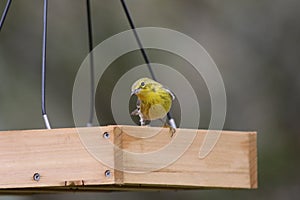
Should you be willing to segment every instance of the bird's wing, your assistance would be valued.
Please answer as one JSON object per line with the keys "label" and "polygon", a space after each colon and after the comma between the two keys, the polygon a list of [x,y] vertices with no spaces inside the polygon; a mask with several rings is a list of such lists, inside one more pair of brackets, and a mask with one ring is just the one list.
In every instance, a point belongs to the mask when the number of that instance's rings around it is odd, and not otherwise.
{"label": "bird's wing", "polygon": [[174,99],[175,101],[175,94],[174,96],[173,92],[170,92],[172,91],[166,88],[162,88],[171,95],[173,101]]}

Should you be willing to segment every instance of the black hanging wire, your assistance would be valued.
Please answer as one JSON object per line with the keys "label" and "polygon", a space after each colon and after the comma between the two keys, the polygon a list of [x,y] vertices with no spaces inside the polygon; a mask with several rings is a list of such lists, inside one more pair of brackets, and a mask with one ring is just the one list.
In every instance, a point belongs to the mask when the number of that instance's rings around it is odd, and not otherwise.
{"label": "black hanging wire", "polygon": [[141,41],[139,37],[134,24],[129,11],[126,4],[124,0],[121,0],[122,5],[127,18],[131,28],[133,32],[139,47],[143,57],[146,63],[152,78],[152,79],[156,81],[157,80],[150,64],[149,58],[148,57],[144,49]]}
{"label": "black hanging wire", "polygon": [[44,4],[43,23],[43,35],[42,60],[42,74],[41,93],[41,98],[42,110],[42,114],[44,121],[45,125],[47,129],[51,129],[51,127],[47,116],[46,109],[45,96],[46,96],[45,92],[46,84],[45,86],[46,78],[46,54],[47,36],[47,8],[48,0],[44,0]]}
{"label": "black hanging wire", "polygon": [[[121,0],[121,3],[123,7],[125,13],[131,28],[134,34],[136,40],[138,44],[139,48],[146,63],[149,71],[153,80],[157,81],[157,80],[153,71],[148,57],[144,49],[141,41],[139,37],[132,19],[129,11],[125,2],[125,0]],[[168,112],[167,115],[168,120],[170,125],[172,128],[176,128],[176,124],[173,118],[172,117],[170,112]]]}
{"label": "black hanging wire", "polygon": [[[42,115],[45,125],[47,129],[51,129],[51,128],[47,115],[46,111],[45,98],[45,92],[46,72],[46,52],[47,26],[47,7],[48,1],[46,0],[44,0],[44,4],[43,23],[43,33],[42,52],[42,73],[41,92],[41,99]],[[12,1],[13,0],[8,0],[0,21],[0,31],[1,31],[10,6]]]}
{"label": "black hanging wire", "polygon": [[95,87],[94,84],[94,58],[92,50],[93,50],[93,41],[92,26],[91,9],[90,4],[90,0],[86,0],[87,16],[88,34],[89,45],[90,59],[90,113],[89,118],[87,124],[87,126],[92,126],[93,122],[94,114],[94,107],[95,103],[94,92]]}
{"label": "black hanging wire", "polygon": [[9,8],[11,4],[12,0],[8,0],[6,4],[5,8],[1,17],[0,24],[0,32],[1,30],[3,25],[8,12]]}

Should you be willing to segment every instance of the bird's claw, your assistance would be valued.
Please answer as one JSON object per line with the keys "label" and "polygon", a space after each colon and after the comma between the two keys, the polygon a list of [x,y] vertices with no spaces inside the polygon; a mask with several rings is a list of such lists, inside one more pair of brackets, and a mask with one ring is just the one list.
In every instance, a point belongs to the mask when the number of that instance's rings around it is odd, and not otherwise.
{"label": "bird's claw", "polygon": [[163,127],[165,128],[169,128],[169,132],[171,133],[171,137],[173,137],[174,133],[175,135],[176,129],[171,126],[166,122],[165,122]]}
{"label": "bird's claw", "polygon": [[171,133],[171,137],[173,137],[174,133],[175,135],[176,129],[170,126],[169,127]]}

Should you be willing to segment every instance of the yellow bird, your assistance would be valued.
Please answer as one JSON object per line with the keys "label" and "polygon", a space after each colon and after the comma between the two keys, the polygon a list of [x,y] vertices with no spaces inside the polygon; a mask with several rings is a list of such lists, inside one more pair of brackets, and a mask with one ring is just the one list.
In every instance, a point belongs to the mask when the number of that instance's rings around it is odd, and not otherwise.
{"label": "yellow bird", "polygon": [[[167,114],[171,110],[172,102],[175,98],[174,94],[168,89],[167,89],[161,84],[149,78],[141,78],[134,83],[131,88],[131,95],[135,95],[138,97],[137,104],[137,109],[132,112],[131,115],[138,115],[140,118],[140,126],[146,125],[147,122],[158,119],[162,120]],[[172,136],[175,131],[176,130],[169,125],[167,125],[172,132]]]}

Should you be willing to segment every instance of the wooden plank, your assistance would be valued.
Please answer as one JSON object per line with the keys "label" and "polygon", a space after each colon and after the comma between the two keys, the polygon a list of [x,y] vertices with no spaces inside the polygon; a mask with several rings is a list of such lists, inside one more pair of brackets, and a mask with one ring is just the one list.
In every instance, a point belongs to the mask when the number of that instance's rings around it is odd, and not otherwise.
{"label": "wooden plank", "polygon": [[[199,158],[199,150],[205,139],[208,130],[178,129],[174,137],[170,137],[169,129],[163,128],[128,126],[106,126],[106,127],[72,128],[45,130],[0,131],[0,192],[48,191],[77,190],[82,191],[120,190],[175,189],[191,189],[207,187],[212,188],[257,188],[257,169],[256,132],[222,131],[220,138],[210,153],[204,158]],[[40,178],[37,182],[33,178],[34,173],[39,173]],[[108,177],[105,173],[108,169],[111,172]],[[102,137],[107,132],[110,137]],[[169,156],[164,158],[166,151]],[[139,138],[134,136],[144,137]]]}
{"label": "wooden plank", "polygon": [[[200,147],[203,143],[208,130],[197,130],[196,135],[191,146],[186,150],[182,156],[169,166],[149,173],[123,173],[123,184],[157,184],[166,185],[189,186],[214,187],[237,188],[256,188],[257,184],[256,133],[252,132],[223,131],[217,143],[209,155],[203,159],[199,159],[199,153]],[[168,144],[171,140],[168,130],[162,130],[156,135],[148,139],[140,139],[129,136],[125,132],[143,132],[147,131],[152,132],[157,132],[157,128],[150,129],[142,127],[122,127],[124,130],[121,134],[122,147],[124,150],[144,153],[158,149]],[[122,164],[131,169],[145,167],[149,167],[149,163],[143,159],[133,161],[123,156]],[[187,134],[194,134],[194,130],[182,129],[176,132],[177,137],[182,136],[180,139],[183,144]],[[150,164],[156,164],[155,161],[151,161]]]}
{"label": "wooden plank", "polygon": [[258,174],[257,169],[257,134],[255,133],[251,134],[249,134],[249,170],[250,181],[251,187],[249,188],[257,188],[258,186],[258,182],[257,178]]}
{"label": "wooden plank", "polygon": [[[106,178],[104,172],[108,169],[92,157],[86,150],[82,144],[76,129],[71,128],[65,129],[39,130],[13,131],[8,131],[0,132],[0,177],[0,189],[9,188],[49,187],[56,186],[75,185],[114,184],[114,177]],[[82,129],[88,132],[99,132],[110,131],[110,127],[106,127],[100,128],[94,128]],[[40,181],[33,180],[33,176],[36,172],[40,174]],[[112,153],[111,153],[108,157],[114,158]]]}

